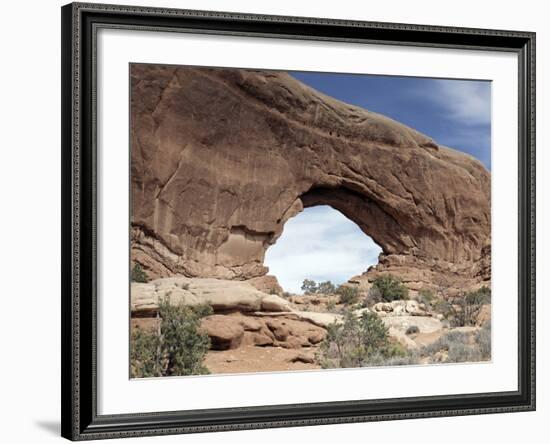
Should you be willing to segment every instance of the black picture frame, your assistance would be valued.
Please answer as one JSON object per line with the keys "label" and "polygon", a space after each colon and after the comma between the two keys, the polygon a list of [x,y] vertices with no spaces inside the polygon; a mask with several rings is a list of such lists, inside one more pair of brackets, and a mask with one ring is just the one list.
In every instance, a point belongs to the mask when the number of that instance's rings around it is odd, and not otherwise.
{"label": "black picture frame", "polygon": [[[535,410],[535,33],[526,32],[294,17],[274,16],[108,5],[72,3],[62,7],[62,99],[62,416],[62,437],[77,440],[327,424],[524,411]],[[460,395],[248,407],[101,416],[97,414],[96,347],[96,225],[95,66],[95,48],[96,30],[100,27],[109,27],[186,32],[384,44],[515,52],[519,62],[519,134],[518,147],[519,169],[519,229],[518,390],[509,392],[475,393]]]}

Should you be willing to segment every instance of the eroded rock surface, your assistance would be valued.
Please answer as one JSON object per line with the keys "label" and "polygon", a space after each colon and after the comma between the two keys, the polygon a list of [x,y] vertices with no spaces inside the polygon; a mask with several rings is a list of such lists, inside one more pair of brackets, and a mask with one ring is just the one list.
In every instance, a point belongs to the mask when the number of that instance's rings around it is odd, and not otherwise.
{"label": "eroded rock surface", "polygon": [[286,221],[306,207],[322,204],[330,205],[352,220],[383,249],[380,264],[358,280],[369,280],[376,274],[390,271],[402,276],[410,288],[421,288],[442,275],[456,282],[457,287],[472,287],[490,279],[490,175],[480,162],[467,155],[439,145],[429,137],[384,116],[340,102],[317,92],[284,73],[247,70],[181,67],[133,64],[131,68],[132,259],[143,267],[152,278],[181,274],[187,276],[245,280],[265,275],[264,254],[280,235]]}
{"label": "eroded rock surface", "polygon": [[133,316],[149,316],[158,310],[159,302],[165,300],[174,305],[186,305],[191,306],[201,304],[210,305],[216,313],[269,311],[270,312],[285,312],[291,310],[288,301],[276,295],[261,292],[248,283],[240,281],[229,281],[217,279],[173,277],[154,280],[149,283],[132,283],[131,290],[131,312]]}
{"label": "eroded rock surface", "polygon": [[175,277],[160,279],[147,283],[133,283],[131,294],[131,311],[134,318],[158,320],[156,316],[158,311],[160,301],[165,300],[172,305],[194,306],[200,304],[209,304],[215,313],[201,319],[201,329],[210,336],[212,350],[229,350],[249,345],[282,347],[290,349],[307,348],[318,344],[326,337],[326,327],[331,323],[340,321],[342,316],[326,313],[313,313],[293,311],[286,300],[278,296],[258,291],[248,282],[198,278]]}

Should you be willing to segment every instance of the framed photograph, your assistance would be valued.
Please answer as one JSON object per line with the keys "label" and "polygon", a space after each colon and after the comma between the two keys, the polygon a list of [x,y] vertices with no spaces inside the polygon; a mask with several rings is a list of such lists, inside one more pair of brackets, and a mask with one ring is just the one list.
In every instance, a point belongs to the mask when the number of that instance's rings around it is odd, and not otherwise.
{"label": "framed photograph", "polygon": [[524,32],[72,3],[62,9],[62,436],[76,440],[523,411],[535,408],[535,34]]}

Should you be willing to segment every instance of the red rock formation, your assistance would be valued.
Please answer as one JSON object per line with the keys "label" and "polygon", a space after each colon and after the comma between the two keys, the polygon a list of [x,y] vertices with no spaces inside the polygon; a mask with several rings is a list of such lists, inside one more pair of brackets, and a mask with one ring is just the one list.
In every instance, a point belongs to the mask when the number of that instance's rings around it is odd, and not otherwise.
{"label": "red rock formation", "polygon": [[132,260],[143,265],[152,277],[181,275],[245,280],[267,274],[263,261],[266,249],[276,241],[286,221],[307,206],[327,204],[342,212],[380,245],[383,251],[379,264],[370,274],[396,270],[410,276],[409,282],[433,281],[435,275],[446,275],[471,285],[490,279],[490,175],[480,162],[465,154],[440,146],[428,137],[384,116],[334,100],[306,86],[284,73],[234,69],[216,69],[147,65],[131,65]]}

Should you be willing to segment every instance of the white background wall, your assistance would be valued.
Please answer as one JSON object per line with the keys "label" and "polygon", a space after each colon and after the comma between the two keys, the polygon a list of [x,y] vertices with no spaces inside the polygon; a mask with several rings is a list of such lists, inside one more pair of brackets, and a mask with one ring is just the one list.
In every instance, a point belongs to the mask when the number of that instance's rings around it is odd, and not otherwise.
{"label": "white background wall", "polygon": [[[1,117],[0,160],[0,308],[0,435],[5,443],[44,443],[59,440],[60,382],[60,278],[60,130],[60,6],[64,3],[58,0],[20,1],[3,2],[0,47],[0,111]],[[148,438],[125,442],[178,442],[213,443],[221,439],[231,443],[313,442],[332,443],[347,440],[354,441],[424,443],[520,442],[525,440],[531,443],[546,442],[547,428],[544,420],[550,420],[550,386],[544,379],[548,354],[549,329],[544,319],[550,319],[549,304],[543,300],[548,284],[543,256],[549,251],[548,236],[543,234],[543,224],[550,219],[549,208],[543,201],[550,191],[549,180],[542,176],[550,167],[549,158],[543,150],[550,97],[543,77],[550,53],[550,34],[547,30],[550,17],[541,1],[496,1],[462,0],[458,2],[419,0],[388,0],[383,2],[282,0],[261,2],[249,0],[218,1],[214,0],[117,1],[118,3],[289,15],[301,15],[351,19],[536,31],[537,35],[538,211],[537,219],[538,227],[538,412],[314,427]]]}

